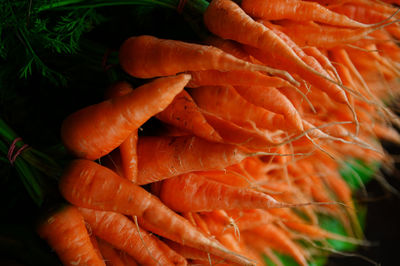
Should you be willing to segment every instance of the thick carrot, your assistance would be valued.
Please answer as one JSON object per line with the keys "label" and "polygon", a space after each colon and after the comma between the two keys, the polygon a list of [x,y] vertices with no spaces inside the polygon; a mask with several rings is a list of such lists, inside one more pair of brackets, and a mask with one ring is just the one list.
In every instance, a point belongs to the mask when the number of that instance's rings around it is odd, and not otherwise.
{"label": "thick carrot", "polygon": [[272,197],[264,193],[258,192],[252,189],[229,186],[203,177],[194,173],[191,173],[164,180],[159,194],[160,199],[169,207],[174,210],[180,212],[190,212],[211,211],[219,209],[229,210],[234,209],[248,209],[261,208],[266,209],[284,207],[294,207],[304,205],[288,204],[279,202]]}
{"label": "thick carrot", "polygon": [[[152,137],[144,136],[139,139],[138,148],[138,162],[139,172],[137,180],[137,184],[146,184],[168,178],[185,173],[196,171],[202,171],[218,169],[222,169],[230,165],[238,162],[244,159],[246,155],[238,146],[228,144],[211,142],[194,136],[170,137],[161,136],[159,137]],[[158,155],[155,158],[154,154]]]}
{"label": "thick carrot", "polygon": [[194,247],[227,259],[233,262],[241,263],[245,265],[254,265],[251,261],[240,255],[233,253],[214,241],[210,240],[192,226],[187,220],[173,212],[167,207],[157,198],[139,186],[119,176],[112,171],[92,161],[82,159],[72,160],[70,165],[66,168],[59,182],[59,186],[61,193],[65,199],[74,204],[81,207],[107,211],[112,211],[127,215],[137,216],[145,220],[163,234],[167,234],[171,239],[189,246]]}
{"label": "thick carrot", "polygon": [[295,21],[313,21],[325,24],[347,27],[368,27],[368,25],[355,21],[344,15],[332,11],[317,3],[313,2],[294,0],[270,0],[266,1],[262,0],[242,0],[241,6],[246,13],[255,18],[260,18],[268,20],[278,20],[287,19]]}
{"label": "thick carrot", "polygon": [[[275,109],[273,107],[267,111],[263,106],[258,106],[240,95],[232,86],[203,86],[189,91],[196,103],[202,110],[215,115],[232,122],[240,126],[251,129],[257,128],[270,130],[273,133],[279,130],[284,130],[290,133],[296,132],[296,128],[294,128],[292,123],[288,123],[286,118],[282,115],[282,111],[280,114],[273,113]],[[260,88],[260,91],[256,91],[255,87],[250,88],[244,88],[245,91],[254,88],[254,94],[258,94],[261,97],[266,95],[270,89],[279,94],[281,94],[276,89],[264,87]],[[280,98],[285,98],[282,94]],[[251,99],[253,102],[258,100]],[[284,109],[282,106],[280,110]]]}
{"label": "thick carrot", "polygon": [[[124,177],[133,182],[135,182],[137,177],[137,151],[138,131],[136,128],[124,141],[124,142],[119,145],[119,150],[121,154],[121,161],[123,173]],[[110,87],[106,92],[105,97],[106,99],[110,99],[115,97],[119,97],[131,93],[133,89],[131,85],[127,82],[119,82]]]}
{"label": "thick carrot", "polygon": [[239,70],[230,71],[208,70],[203,71],[194,71],[188,72],[192,77],[186,87],[193,88],[204,86],[224,86],[228,85],[237,86],[250,86],[255,85],[269,87],[295,87],[285,80],[279,77],[269,76],[259,72]]}
{"label": "thick carrot", "polygon": [[122,45],[119,53],[120,63],[123,69],[129,74],[135,77],[144,78],[148,78],[173,75],[186,71],[197,71],[214,69],[222,71],[235,70],[244,70],[261,71],[276,75],[281,75],[292,81],[294,81],[289,74],[285,71],[270,68],[265,66],[253,64],[230,55],[215,47],[211,46],[166,39],[160,39],[152,36],[144,35],[143,36],[131,37],[125,41]]}
{"label": "thick carrot", "polygon": [[186,132],[190,132],[196,136],[203,138],[207,140],[217,142],[221,142],[222,140],[221,136],[209,125],[207,121],[200,111],[198,107],[190,95],[184,90],[179,94],[178,94],[169,106],[164,110],[155,116],[159,119],[164,122],[175,126],[186,131]]}
{"label": "thick carrot", "polygon": [[85,220],[89,224],[95,235],[111,244],[117,248],[126,252],[141,264],[152,265],[186,265],[186,260],[174,261],[170,261],[164,252],[158,246],[157,242],[149,233],[135,226],[134,222],[125,216],[119,213],[107,211],[102,211],[84,208],[80,207],[79,209]]}
{"label": "thick carrot", "polygon": [[106,265],[102,259],[97,253],[93,246],[86,228],[84,219],[76,207],[72,206],[64,206],[39,223],[37,231],[41,238],[45,239],[57,254],[64,265]]}
{"label": "thick carrot", "polygon": [[[225,143],[233,144],[242,146],[250,149],[262,151],[273,147],[280,144],[286,140],[287,135],[282,131],[277,130],[276,132],[272,132],[268,130],[255,128],[251,129],[238,125],[228,120],[223,119],[219,116],[209,112],[202,111],[209,124],[216,130],[223,139]],[[282,119],[275,117],[272,121],[281,125],[280,128],[282,128]]]}
{"label": "thick carrot", "polygon": [[61,131],[61,138],[66,148],[79,158],[84,158],[93,160],[101,157],[107,154],[120,145],[133,131],[137,129],[151,117],[166,108],[177,94],[182,91],[184,87],[190,79],[190,75],[184,74],[175,76],[160,78],[137,88],[130,93],[126,95],[108,100],[82,109],[70,115],[63,121]]}

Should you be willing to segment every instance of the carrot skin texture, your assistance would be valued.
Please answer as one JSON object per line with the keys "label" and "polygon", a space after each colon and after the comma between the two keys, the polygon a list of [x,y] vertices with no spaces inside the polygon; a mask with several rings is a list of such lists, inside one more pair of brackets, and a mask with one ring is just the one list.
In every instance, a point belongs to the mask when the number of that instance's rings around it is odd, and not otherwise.
{"label": "carrot skin texture", "polygon": [[127,95],[110,99],[84,108],[70,115],[63,121],[61,129],[61,138],[66,148],[74,155],[79,158],[83,158],[93,160],[97,159],[107,154],[120,145],[133,131],[137,129],[151,117],[160,112],[167,107],[178,93],[182,91],[184,87],[190,79],[190,75],[184,74],[175,76],[160,78],[146,84],[137,88]]}
{"label": "carrot skin texture", "polygon": [[65,207],[49,217],[40,224],[37,231],[41,238],[45,239],[57,254],[64,265],[105,265],[104,261],[99,256],[93,246],[86,228],[84,219],[76,207],[72,206],[67,206]]}
{"label": "carrot skin texture", "polygon": [[150,265],[156,265],[159,263],[162,265],[185,265],[185,260],[181,261],[184,263],[174,263],[168,259],[164,252],[159,248],[156,240],[152,238],[150,234],[143,230],[136,227],[133,221],[119,213],[106,211],[102,211],[84,208],[79,208],[80,211],[93,230],[94,234],[110,243],[117,248],[126,252],[134,258],[138,262],[141,264]]}
{"label": "carrot skin texture", "polygon": [[230,209],[244,209],[263,208],[267,209],[280,206],[279,202],[266,194],[246,188],[240,188],[227,185],[208,179],[194,173],[190,173],[162,181],[163,183],[160,192],[160,199],[168,206],[172,209],[179,212],[192,212],[211,211],[219,209],[229,210]]}
{"label": "carrot skin texture", "polygon": [[122,45],[119,53],[120,63],[124,71],[135,77],[142,78],[149,78],[173,75],[187,71],[197,71],[214,69],[223,71],[236,70],[258,70],[290,76],[288,72],[269,68],[265,66],[253,64],[235,57],[213,46],[196,44],[173,40],[161,39],[151,36],[143,35],[128,38]]}
{"label": "carrot skin texture", "polygon": [[241,161],[245,157],[237,146],[227,144],[210,142],[201,138],[193,136],[184,136],[180,137],[140,137],[138,144],[138,173],[137,184],[143,185],[189,172],[193,171],[221,169]]}
{"label": "carrot skin texture", "polygon": [[187,245],[204,250],[208,252],[225,258],[231,261],[241,263],[245,265],[254,265],[251,261],[244,257],[229,251],[219,244],[207,238],[195,228],[188,221],[171,210],[162,203],[158,198],[151,194],[141,187],[118,175],[111,170],[92,161],[83,159],[77,159],[72,161],[63,174],[59,182],[59,186],[61,193],[67,201],[81,207],[94,209],[98,210],[118,212],[126,215],[137,216],[147,221],[153,226],[164,232],[174,240]]}

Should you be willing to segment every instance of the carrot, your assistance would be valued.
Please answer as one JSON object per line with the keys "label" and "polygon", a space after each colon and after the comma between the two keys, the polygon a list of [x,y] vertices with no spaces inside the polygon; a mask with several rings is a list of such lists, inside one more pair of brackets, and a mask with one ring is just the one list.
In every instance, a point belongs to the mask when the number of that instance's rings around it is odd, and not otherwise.
{"label": "carrot", "polygon": [[59,182],[59,186],[61,193],[65,199],[74,204],[81,207],[105,211],[112,211],[127,215],[137,216],[145,220],[153,227],[163,234],[167,234],[170,239],[189,246],[194,247],[227,259],[233,262],[241,263],[245,265],[253,265],[253,263],[246,258],[230,251],[214,241],[210,240],[193,227],[187,220],[173,212],[168,208],[154,196],[139,186],[119,176],[112,171],[92,161],[81,159],[77,159],[72,161],[65,170]]}
{"label": "carrot", "polygon": [[[230,121],[224,119],[216,115],[209,112],[203,111],[203,115],[204,115],[208,122],[219,134],[223,139],[225,143],[233,144],[238,145],[254,150],[259,150],[263,151],[267,149],[271,148],[284,142],[287,135],[280,131],[274,132],[269,131],[264,129],[259,129],[255,128],[251,129],[238,125]],[[281,118],[274,116],[272,122],[274,124],[279,124],[281,128],[283,127]]]}
{"label": "carrot", "polygon": [[303,126],[302,119],[297,111],[290,101],[281,93],[276,89],[272,87],[254,86],[235,86],[236,91],[244,98],[248,101],[256,105],[273,112],[283,115],[288,124],[290,124],[295,130],[303,131]]}
{"label": "carrot", "polygon": [[194,173],[190,173],[168,179],[163,181],[159,196],[162,201],[169,207],[174,210],[180,212],[193,212],[210,211],[220,209],[228,210],[235,209],[245,209],[262,208],[264,209],[286,207],[293,207],[310,204],[312,203],[296,204],[287,204],[279,202],[269,195],[251,189],[234,187],[210,180]]}
{"label": "carrot", "polygon": [[[136,182],[137,172],[137,152],[138,130],[136,129],[125,139],[123,143],[120,144],[119,149],[121,155],[123,175],[125,177],[132,182]],[[119,97],[131,93],[133,89],[131,85],[127,82],[118,82],[109,88],[106,92],[105,98],[110,99],[115,97]]]}
{"label": "carrot", "polygon": [[104,258],[104,260],[107,266],[124,266],[125,264],[117,251],[112,245],[105,241],[101,239],[98,239],[99,248]]}
{"label": "carrot", "polygon": [[265,66],[253,64],[239,59],[213,46],[203,45],[173,40],[161,39],[152,36],[144,35],[143,36],[131,37],[126,40],[121,46],[119,54],[120,63],[123,69],[129,74],[135,77],[142,78],[148,78],[173,75],[186,71],[196,71],[216,69],[221,71],[238,70],[246,70],[267,72],[273,75],[280,75],[294,82],[290,75],[285,71],[270,68]]}
{"label": "carrot", "polygon": [[[213,114],[238,125],[250,129],[258,128],[270,130],[272,134],[280,130],[284,130],[290,133],[294,131],[292,123],[288,123],[283,115],[273,113],[263,108],[266,104],[262,106],[257,106],[244,98],[232,86],[203,86],[189,91],[196,103],[202,110]],[[249,88],[243,88],[243,90],[251,91],[253,88],[254,94],[260,95],[260,97],[267,96],[269,89],[277,94],[281,94],[276,89],[264,87],[260,88],[260,92],[256,91],[258,88],[253,87]],[[269,102],[266,98],[265,102]],[[262,102],[264,98],[259,101]],[[246,96],[251,93],[250,91]],[[253,102],[258,100],[252,100]],[[273,107],[271,109],[275,110]]]}
{"label": "carrot", "polygon": [[[210,142],[206,140],[193,136],[171,137],[154,137],[144,136],[139,139],[138,146],[138,166],[139,172],[137,180],[137,184],[146,184],[168,178],[185,173],[193,171],[201,171],[217,169],[222,169],[230,165],[238,162],[244,159],[246,155],[239,147],[227,144]],[[156,151],[157,156],[153,157]]]}
{"label": "carrot", "polygon": [[151,117],[166,108],[177,94],[182,90],[190,78],[190,75],[183,74],[175,76],[160,78],[137,88],[127,95],[110,99],[100,103],[86,107],[70,115],[63,121],[61,129],[61,138],[66,148],[79,158],[84,158],[93,160],[101,157],[107,154],[120,145],[133,131],[137,129]]}
{"label": "carrot", "polygon": [[223,72],[218,70],[207,70],[203,71],[194,71],[188,72],[192,77],[186,87],[193,88],[204,86],[224,86],[228,85],[237,86],[250,86],[255,85],[269,87],[290,87],[294,88],[295,87],[282,78],[271,76],[266,75],[259,72],[239,70],[227,71]]}
{"label": "carrot", "polygon": [[306,72],[313,73],[314,75],[324,79],[329,79],[327,76],[310,66],[305,62],[275,33],[260,23],[256,22],[241,9],[239,5],[230,0],[213,0],[207,8],[203,16],[203,19],[206,26],[211,32],[223,38],[237,41],[242,44],[249,45],[262,50],[267,51],[273,54],[278,54],[289,62],[288,64],[293,64],[300,68]]}
{"label": "carrot", "polygon": [[86,222],[88,222],[95,235],[111,244],[117,248],[126,252],[141,264],[156,265],[185,265],[185,260],[170,261],[164,252],[158,246],[157,242],[145,231],[136,227],[134,223],[124,215],[115,212],[94,210],[80,207],[79,209],[83,216]]}
{"label": "carrot", "polygon": [[84,219],[76,207],[70,205],[62,207],[42,221],[40,223],[37,229],[39,236],[47,241],[52,248],[57,254],[61,261],[65,265],[105,265],[101,257],[97,253],[92,244],[87,230],[86,228]]}
{"label": "carrot", "polygon": [[260,18],[268,20],[278,20],[287,19],[295,21],[313,21],[325,24],[346,27],[368,27],[368,25],[355,21],[346,16],[332,11],[315,2],[311,2],[295,0],[271,0],[267,1],[261,0],[242,0],[241,6],[246,13],[255,18]]}
{"label": "carrot", "polygon": [[221,136],[209,125],[207,121],[200,111],[198,107],[190,95],[184,90],[179,94],[178,94],[169,106],[163,111],[156,115],[155,117],[164,122],[175,126],[188,132],[190,132],[196,136],[203,138],[207,140],[217,142],[221,142],[222,140]]}

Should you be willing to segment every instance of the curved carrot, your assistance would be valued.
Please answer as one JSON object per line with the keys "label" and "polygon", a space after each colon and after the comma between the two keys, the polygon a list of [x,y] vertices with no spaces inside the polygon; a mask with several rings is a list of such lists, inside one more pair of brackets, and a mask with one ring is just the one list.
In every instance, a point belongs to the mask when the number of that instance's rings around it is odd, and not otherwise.
{"label": "curved carrot", "polygon": [[227,259],[233,262],[241,263],[245,265],[253,265],[253,263],[243,256],[233,253],[214,241],[210,240],[192,226],[187,220],[175,213],[164,205],[160,200],[141,187],[119,176],[112,171],[92,161],[81,159],[77,159],[72,161],[65,170],[59,182],[59,186],[61,193],[65,199],[74,204],[81,207],[94,209],[98,210],[118,212],[122,214],[135,216],[142,218],[155,228],[162,233],[164,232],[173,240],[205,251]]}
{"label": "curved carrot", "polygon": [[270,0],[266,1],[262,0],[243,0],[240,5],[246,13],[255,18],[260,18],[270,20],[276,20],[289,19],[295,21],[314,21],[325,24],[347,27],[368,27],[368,25],[355,21],[344,15],[332,11],[317,3],[313,2],[294,0]]}
{"label": "curved carrot", "polygon": [[238,86],[250,86],[255,85],[269,87],[295,87],[283,79],[278,77],[265,75],[259,72],[252,71],[238,70],[229,71],[209,70],[203,71],[192,71],[188,72],[192,77],[186,87],[192,88],[204,86],[222,86],[227,85]]}
{"label": "curved carrot", "polygon": [[84,158],[93,160],[107,154],[120,145],[133,131],[137,129],[151,117],[166,108],[177,94],[182,91],[184,87],[190,78],[190,75],[184,74],[175,76],[160,78],[137,88],[127,95],[110,99],[100,103],[86,107],[70,115],[63,121],[61,129],[61,138],[66,148],[79,158]]}
{"label": "curved carrot", "polygon": [[220,209],[228,210],[235,209],[247,209],[262,208],[264,209],[286,207],[294,207],[304,205],[302,204],[287,204],[279,202],[272,197],[264,193],[258,192],[252,189],[229,186],[203,177],[194,173],[190,173],[168,179],[163,181],[159,194],[160,199],[169,207],[174,210],[180,212],[193,212],[210,211]]}
{"label": "curved carrot", "polygon": [[37,230],[41,238],[45,239],[57,254],[64,265],[105,265],[104,261],[99,256],[93,246],[86,228],[84,219],[76,207],[72,206],[65,206],[55,212],[40,223]]}
{"label": "curved carrot", "polygon": [[[218,169],[222,169],[230,165],[238,162],[244,159],[246,155],[238,146],[228,144],[211,142],[194,136],[170,137],[146,137],[144,136],[139,139],[138,146],[138,162],[139,172],[137,180],[137,184],[146,184],[168,178],[185,173],[196,171],[202,171]],[[153,154],[157,154],[156,158]]]}
{"label": "curved carrot", "polygon": [[[276,108],[274,110],[262,108],[267,105],[259,106],[253,102],[257,102],[258,98],[254,100],[249,97],[243,97],[232,86],[203,86],[189,91],[198,106],[203,110],[230,121],[240,126],[250,129],[258,128],[270,130],[271,133],[276,132],[279,130],[284,130],[290,133],[296,132],[296,128],[294,128],[292,123],[288,123],[281,111],[280,114],[272,113]],[[273,88],[262,87],[259,91],[254,87],[251,88],[244,88],[245,91],[250,91],[254,88],[254,93],[259,97],[262,97],[269,92],[263,93],[270,89],[278,93],[280,92]],[[276,102],[283,99],[278,98],[272,99]],[[250,98],[249,102],[246,98]],[[284,110],[283,106],[280,110]]]}
{"label": "curved carrot", "polygon": [[126,252],[141,264],[152,265],[185,265],[186,261],[183,259],[176,261],[170,261],[163,250],[159,248],[157,241],[147,232],[135,226],[134,222],[129,219],[125,216],[119,213],[107,211],[102,211],[84,208],[80,207],[79,210],[82,214],[85,220],[90,226],[96,236],[103,239],[117,248]]}
{"label": "curved carrot", "polygon": [[[219,134],[223,139],[225,143],[233,144],[242,146],[250,149],[259,150],[265,150],[273,147],[283,142],[287,135],[282,131],[272,132],[268,130],[255,128],[251,129],[238,125],[228,120],[226,120],[215,114],[202,110],[203,115],[204,115],[208,122]],[[273,123],[280,124],[283,120],[275,116],[273,119]],[[282,124],[281,128],[284,126]]]}
{"label": "curved carrot", "polygon": [[280,114],[284,116],[286,121],[295,129],[299,131],[303,131],[303,125],[301,116],[291,102],[278,90],[272,87],[256,86],[235,86],[236,91],[244,98],[248,101],[256,105],[273,112]]}
{"label": "curved carrot", "polygon": [[166,39],[159,39],[153,36],[143,35],[144,36],[131,37],[125,41],[122,45],[119,53],[120,63],[123,69],[129,74],[135,77],[144,78],[173,75],[186,71],[195,71],[215,69],[223,71],[234,70],[244,70],[261,71],[276,75],[281,75],[291,80],[291,76],[285,71],[270,68],[265,66],[253,64],[230,55],[215,47],[211,46]]}

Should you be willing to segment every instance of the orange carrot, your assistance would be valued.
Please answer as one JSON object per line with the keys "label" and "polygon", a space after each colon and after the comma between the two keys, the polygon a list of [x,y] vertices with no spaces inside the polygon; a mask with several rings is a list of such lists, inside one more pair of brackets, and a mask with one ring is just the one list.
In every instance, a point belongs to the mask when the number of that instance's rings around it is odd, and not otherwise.
{"label": "orange carrot", "polygon": [[[138,146],[138,162],[139,172],[137,180],[137,184],[146,184],[168,178],[185,173],[193,171],[202,171],[218,169],[222,169],[230,165],[238,162],[244,159],[246,155],[239,147],[227,144],[210,142],[206,140],[193,136],[171,137],[152,137],[144,136],[139,139]],[[154,154],[158,155],[155,158]]]}
{"label": "orange carrot", "polygon": [[236,70],[242,70],[261,71],[276,75],[281,75],[291,80],[291,76],[285,71],[270,68],[265,66],[253,64],[230,55],[215,47],[211,46],[173,40],[161,39],[152,36],[144,35],[143,36],[131,37],[125,41],[122,45],[119,53],[120,63],[123,69],[129,74],[135,77],[144,78],[148,78],[173,75],[186,71],[196,71],[216,69],[221,71]]}
{"label": "orange carrot", "polygon": [[119,213],[82,208],[79,208],[86,222],[88,222],[95,235],[111,244],[117,248],[126,252],[138,262],[142,264],[157,265],[155,264],[164,265],[185,265],[185,260],[175,261],[170,261],[164,252],[159,248],[155,239],[145,231],[139,228],[137,228],[133,222],[125,216]]}
{"label": "orange carrot", "polygon": [[[119,147],[119,152],[120,150],[121,155],[123,174],[124,177],[133,182],[135,182],[137,177],[137,151],[138,131],[136,128],[125,140]],[[115,97],[119,97],[131,93],[133,89],[131,85],[127,82],[118,82],[109,88],[106,92],[105,98],[110,99]]]}
{"label": "orange carrot", "polygon": [[[255,150],[265,150],[273,147],[283,142],[287,136],[283,131],[272,132],[268,130],[255,128],[251,129],[238,125],[230,121],[224,119],[216,115],[206,111],[202,111],[209,124],[216,130],[223,139],[225,143],[240,145],[247,148]],[[274,116],[271,122],[281,125],[280,128],[283,127],[281,118]]]}
{"label": "orange carrot", "polygon": [[163,204],[154,196],[139,186],[119,176],[112,171],[92,161],[82,159],[72,160],[70,165],[66,168],[59,182],[59,186],[61,193],[65,199],[74,204],[81,207],[107,211],[112,211],[127,215],[137,216],[148,222],[152,227],[156,228],[161,235],[166,234],[174,241],[220,256],[234,262],[241,263],[247,265],[253,265],[253,263],[246,258],[230,251],[214,241],[210,240],[192,226],[187,220],[173,212]]}
{"label": "orange carrot", "polygon": [[162,201],[169,207],[174,210],[180,212],[191,212],[210,211],[220,209],[228,210],[235,209],[248,209],[261,208],[266,209],[284,207],[293,207],[302,205],[304,204],[287,204],[279,202],[269,195],[250,189],[230,186],[214,181],[193,173],[190,173],[168,179],[163,181],[159,196]]}
{"label": "orange carrot", "polygon": [[66,148],[79,158],[84,158],[94,160],[110,152],[121,144],[133,131],[137,129],[151,117],[166,108],[177,94],[182,90],[190,78],[190,75],[182,74],[182,75],[160,78],[137,88],[130,93],[126,95],[108,100],[82,109],[70,115],[63,121],[61,131],[61,138]]}
{"label": "orange carrot", "polygon": [[313,2],[294,0],[271,0],[267,1],[259,0],[243,0],[240,5],[246,13],[255,18],[260,18],[268,20],[276,20],[289,19],[295,21],[313,21],[325,24],[347,27],[367,27],[368,25],[355,21],[344,15],[332,11],[317,3]]}
{"label": "orange carrot", "polygon": [[272,87],[254,86],[235,86],[236,91],[244,98],[248,101],[256,105],[273,112],[280,114],[284,116],[286,121],[296,130],[303,131],[303,126],[302,119],[297,111],[291,102],[281,93],[276,89]]}
{"label": "orange carrot", "polygon": [[[296,132],[292,123],[288,123],[283,115],[272,113],[278,108],[272,108],[268,110],[261,108],[265,106],[257,106],[244,98],[231,86],[203,86],[189,91],[198,106],[204,111],[208,112],[246,128],[251,129],[257,128],[270,130],[272,134],[280,130],[284,130],[290,133]],[[281,94],[276,89],[263,87],[257,92],[258,87],[253,87],[249,88],[243,88],[244,91],[250,91],[253,89],[255,94],[259,95],[259,97],[266,96],[270,89],[277,94]],[[250,98],[251,91],[244,95]],[[250,99],[254,102],[259,102],[256,100]],[[279,95],[283,99],[283,95]],[[258,101],[261,102],[264,98]],[[282,106],[280,110],[284,109]],[[267,99],[263,102],[267,102]]]}
{"label": "orange carrot", "polygon": [[45,239],[57,254],[64,265],[105,265],[101,257],[100,258],[92,244],[87,230],[86,228],[84,219],[76,207],[72,206],[65,206],[49,216],[44,220],[40,222],[37,230],[41,238]]}
{"label": "orange carrot", "polygon": [[186,131],[186,132],[190,132],[196,136],[203,138],[207,140],[217,142],[221,142],[222,140],[221,136],[208,124],[205,118],[200,111],[198,107],[190,95],[184,90],[179,94],[178,94],[169,106],[164,110],[155,116],[159,119],[164,122],[175,126]]}
{"label": "orange carrot", "polygon": [[255,85],[269,87],[295,87],[282,78],[271,76],[266,75],[259,72],[238,70],[230,71],[208,70],[203,71],[194,71],[188,72],[192,77],[186,87],[193,88],[204,86],[223,86],[227,85],[238,86],[250,86]]}

